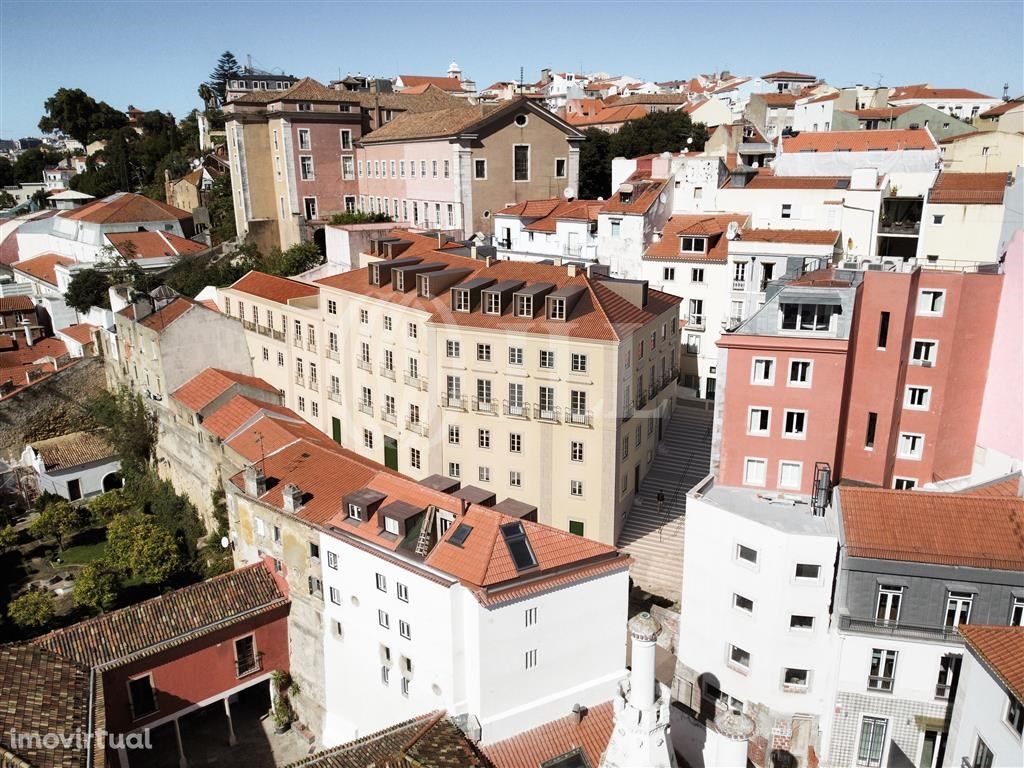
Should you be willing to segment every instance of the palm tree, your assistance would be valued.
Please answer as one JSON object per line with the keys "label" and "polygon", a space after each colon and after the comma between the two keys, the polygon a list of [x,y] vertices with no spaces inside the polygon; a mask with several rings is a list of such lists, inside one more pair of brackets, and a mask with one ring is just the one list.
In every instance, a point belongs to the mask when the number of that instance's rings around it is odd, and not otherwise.
{"label": "palm tree", "polygon": [[201,83],[198,88],[198,94],[201,100],[203,101],[205,109],[208,110],[217,106],[218,100],[216,95],[212,88],[206,83]]}

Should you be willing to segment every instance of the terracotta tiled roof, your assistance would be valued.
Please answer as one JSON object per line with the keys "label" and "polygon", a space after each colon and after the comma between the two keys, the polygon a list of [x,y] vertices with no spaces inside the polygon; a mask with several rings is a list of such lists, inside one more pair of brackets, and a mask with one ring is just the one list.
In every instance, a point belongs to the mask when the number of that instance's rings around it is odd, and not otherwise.
{"label": "terracotta tiled roof", "polygon": [[792,230],[770,229],[752,229],[743,231],[741,237],[743,241],[752,242],[821,245],[834,245],[841,233],[837,231],[827,230]]}
{"label": "terracotta tiled roof", "polygon": [[42,457],[46,471],[63,470],[97,461],[116,457],[116,450],[110,442],[105,434],[98,432],[76,432],[45,440],[35,442],[30,445]]}
{"label": "terracotta tiled roof", "polygon": [[62,336],[66,336],[79,344],[84,345],[94,342],[93,333],[100,327],[87,323],[82,323],[69,326],[56,332]]}
{"label": "terracotta tiled roof", "polygon": [[452,723],[442,711],[411,719],[344,744],[314,754],[290,764],[285,768],[369,768],[373,766],[415,766],[419,768],[488,768],[459,728]]}
{"label": "terracotta tiled roof", "polygon": [[783,93],[766,93],[762,94],[753,94],[762,99],[768,107],[774,108],[785,107],[794,107],[799,97],[797,94]]}
{"label": "terracotta tiled roof", "polygon": [[1019,702],[1024,702],[1024,627],[1014,626],[994,626],[967,624],[959,626],[959,630],[968,645],[985,664],[1013,693]]}
{"label": "terracotta tiled roof", "polygon": [[246,92],[232,99],[229,103],[234,104],[267,104],[282,101],[301,101],[339,103],[357,101],[355,94],[350,92],[335,90],[310,77],[306,77],[297,81],[284,91],[274,90],[255,90]]}
{"label": "terracotta tiled roof", "polygon": [[1020,470],[995,480],[965,488],[961,493],[978,496],[1007,497],[1018,497],[1022,495],[1022,474]]}
{"label": "terracotta tiled roof", "polygon": [[170,221],[191,219],[191,213],[138,194],[119,192],[102,199],[88,203],[74,210],[61,212],[57,214],[62,218],[101,224],[126,223],[158,221]]}
{"label": "terracotta tiled roof", "polygon": [[890,101],[912,99],[933,100],[938,99],[959,100],[992,99],[993,97],[972,90],[960,88],[931,88],[925,85],[914,85],[896,88],[890,97]]}
{"label": "terracotta tiled roof", "polygon": [[782,138],[783,151],[787,153],[852,151],[850,152],[916,150],[928,150],[937,148],[934,140],[926,129],[892,129],[894,130],[810,132],[802,132],[797,135]]}
{"label": "terracotta tiled roof", "polygon": [[281,304],[287,304],[290,300],[319,294],[319,289],[317,285],[255,271],[251,271],[230,286],[230,289],[249,294]]}
{"label": "terracotta tiled roof", "polygon": [[170,257],[197,253],[207,250],[208,246],[187,239],[169,232],[151,231],[146,232],[108,233],[105,237],[119,253],[129,258],[136,259]]}
{"label": "terracotta tiled roof", "polygon": [[261,413],[270,412],[290,416],[292,412],[284,406],[263,402],[241,395],[235,395],[226,403],[203,418],[203,427],[216,436],[223,440],[227,439],[246,423]]}
{"label": "terracotta tiled roof", "polygon": [[824,268],[807,272],[795,278],[789,279],[786,284],[791,286],[808,287],[847,288],[853,285],[849,279],[840,279],[836,277],[836,272],[834,268]]}
{"label": "terracotta tiled roof", "polygon": [[838,99],[840,94],[837,92],[833,92],[812,98],[805,103],[809,104],[826,102]]}
{"label": "terracotta tiled roof", "polygon": [[188,381],[171,394],[174,398],[193,411],[200,411],[237,384],[261,390],[276,396],[279,391],[261,378],[215,368],[207,368]]}
{"label": "terracotta tiled roof", "polygon": [[431,85],[447,92],[463,92],[462,84],[460,79],[447,76],[429,76],[407,75],[399,75],[405,87],[410,87]]}
{"label": "terracotta tiled roof", "polygon": [[633,186],[630,203],[623,203],[621,188],[610,197],[601,212],[605,213],[644,214],[656,203],[668,182],[660,179],[633,179],[640,173],[634,173],[626,182]]}
{"label": "terracotta tiled roof", "polygon": [[620,105],[617,104],[603,108],[593,115],[569,115],[567,119],[569,123],[575,126],[581,126],[622,123],[627,121],[641,119],[649,114],[649,110],[644,105]]}
{"label": "terracotta tiled roof", "polygon": [[[728,256],[728,240],[723,236],[731,221],[741,226],[747,221],[747,214],[684,214],[672,216],[665,224],[661,240],[648,246],[643,255],[644,260],[699,261],[724,263]],[[708,247],[706,253],[682,253],[680,239],[684,236],[695,236],[708,238]]]}
{"label": "terracotta tiled roof", "polygon": [[623,97],[619,96],[609,97],[607,104],[612,105],[621,106],[638,104],[643,105],[671,105],[673,104],[684,105],[688,103],[689,99],[688,95],[679,93],[675,94],[667,93],[669,94],[637,94]]}
{"label": "terracotta tiled roof", "polygon": [[415,113],[410,112],[400,115],[362,138],[361,143],[365,145],[380,142],[450,137],[468,129],[485,118],[490,111],[497,111],[493,105],[480,105],[474,106],[467,104],[431,112]]}
{"label": "terracotta tiled roof", "polygon": [[84,665],[95,667],[111,667],[175,646],[259,614],[287,605],[287,599],[281,592],[274,577],[260,562],[122,609],[57,630],[34,640],[34,644]]}
{"label": "terracotta tiled roof", "polygon": [[887,107],[843,110],[860,120],[870,120],[872,119],[883,120],[897,117],[915,108],[911,105],[894,106]]}
{"label": "terracotta tiled roof", "polygon": [[[15,748],[8,740],[11,729],[22,733],[62,734],[87,733],[90,726],[90,673],[88,669],[43,648],[27,644],[0,646],[0,764],[13,767],[25,765],[34,768],[92,768],[86,758],[86,750],[58,745],[51,749],[40,745]],[[11,761],[10,754],[23,761]]]}
{"label": "terracotta tiled roof", "polygon": [[1002,205],[1009,175],[1005,173],[968,173],[942,172],[937,178],[928,197],[929,203],[978,204]]}
{"label": "terracotta tiled roof", "polygon": [[1024,571],[1024,499],[866,488],[840,487],[840,494],[845,542],[850,556],[972,567]]}
{"label": "terracotta tiled roof", "polygon": [[74,259],[52,253],[46,253],[11,265],[13,269],[45,282],[56,287],[57,281],[55,269],[58,264],[69,265],[76,263]]}
{"label": "terracotta tiled roof", "polygon": [[263,459],[275,452],[304,440],[308,443],[326,448],[332,448],[329,438],[321,432],[287,409],[283,411],[268,406],[260,411],[254,420],[247,420],[237,427],[224,438],[231,449],[250,462]]}
{"label": "terracotta tiled roof", "polygon": [[850,177],[810,176],[776,176],[771,174],[759,173],[747,182],[746,188],[753,189],[829,189],[844,190],[849,188]]}
{"label": "terracotta tiled roof", "polygon": [[762,79],[768,80],[772,79],[789,80],[807,79],[816,80],[816,76],[813,75],[790,71],[779,71],[763,75]]}
{"label": "terracotta tiled roof", "polygon": [[990,119],[998,117],[1016,108],[1024,108],[1024,97],[1017,97],[1017,98],[1007,101],[981,113],[978,117]]}
{"label": "terracotta tiled roof", "polygon": [[12,336],[0,333],[0,352],[4,352],[14,350],[17,346],[17,340]]}
{"label": "terracotta tiled roof", "polygon": [[[146,316],[138,322],[141,326],[160,332],[191,309],[199,305],[189,299],[180,297],[175,299],[161,309]],[[118,315],[134,320],[134,306],[130,305],[118,311]]]}
{"label": "terracotta tiled roof", "polygon": [[484,746],[480,749],[495,768],[537,768],[553,758],[569,753],[576,749],[582,750],[589,766],[598,766],[612,734],[614,715],[611,701],[587,709],[581,721],[577,724],[574,715],[563,717],[519,734],[508,739]]}
{"label": "terracotta tiled roof", "polygon": [[31,297],[26,295],[15,295],[11,296],[0,296],[0,314],[33,311],[35,307],[35,303]]}
{"label": "terracotta tiled roof", "polygon": [[548,198],[546,199],[529,200],[495,211],[495,215],[509,215],[518,217],[533,218],[541,218],[549,216],[563,201],[559,198]]}
{"label": "terracotta tiled roof", "polygon": [[510,215],[533,220],[525,227],[528,231],[556,233],[556,221],[563,220],[597,221],[597,212],[604,206],[604,201],[579,200],[567,201],[555,198],[543,200],[528,201],[496,211],[494,215]]}
{"label": "terracotta tiled roof", "polygon": [[421,94],[416,94],[399,92],[395,93],[373,93],[365,91],[346,93],[346,97],[357,100],[363,109],[370,110],[380,108],[413,113],[431,112],[454,107],[465,106],[467,102],[431,85]]}
{"label": "terracotta tiled roof", "polygon": [[950,144],[967,139],[983,136],[990,136],[994,134],[998,135],[999,132],[981,131],[973,131],[969,132],[945,137],[939,140],[939,144]]}
{"label": "terracotta tiled roof", "polygon": [[213,299],[204,299],[197,302],[209,310],[220,313],[220,309],[216,303]]}

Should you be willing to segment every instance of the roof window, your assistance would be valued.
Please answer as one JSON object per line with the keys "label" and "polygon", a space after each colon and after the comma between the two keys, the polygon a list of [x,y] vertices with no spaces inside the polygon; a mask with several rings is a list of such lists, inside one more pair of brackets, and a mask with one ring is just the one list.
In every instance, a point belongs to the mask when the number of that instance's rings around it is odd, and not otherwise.
{"label": "roof window", "polygon": [[470,525],[464,523],[460,523],[449,538],[448,542],[457,546],[462,547],[473,529]]}
{"label": "roof window", "polygon": [[520,571],[538,566],[537,560],[522,523],[517,521],[501,525],[500,529],[505,542],[517,570]]}

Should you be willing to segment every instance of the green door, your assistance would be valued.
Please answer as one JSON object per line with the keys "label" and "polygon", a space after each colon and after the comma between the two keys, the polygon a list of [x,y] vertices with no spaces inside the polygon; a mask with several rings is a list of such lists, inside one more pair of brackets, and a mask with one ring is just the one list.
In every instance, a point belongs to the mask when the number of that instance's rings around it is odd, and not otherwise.
{"label": "green door", "polygon": [[342,442],[341,437],[341,423],[340,419],[336,417],[332,417],[332,436],[333,440],[339,444]]}
{"label": "green door", "polygon": [[396,438],[384,436],[384,462],[386,467],[394,470],[398,470],[398,447]]}

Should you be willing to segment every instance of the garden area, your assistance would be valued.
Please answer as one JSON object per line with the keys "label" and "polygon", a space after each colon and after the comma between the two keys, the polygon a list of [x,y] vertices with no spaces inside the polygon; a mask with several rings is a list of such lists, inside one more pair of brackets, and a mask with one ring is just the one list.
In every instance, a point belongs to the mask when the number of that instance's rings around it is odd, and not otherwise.
{"label": "garden area", "polygon": [[152,462],[156,435],[154,418],[138,395],[105,393],[88,405],[90,412],[110,431],[121,461],[125,487],[75,503],[54,495],[43,493],[28,507],[8,499],[0,510],[0,642],[25,639],[103,612],[128,605],[228,570],[232,565],[219,546],[220,530],[209,539],[193,504],[157,475]]}

